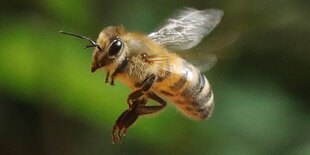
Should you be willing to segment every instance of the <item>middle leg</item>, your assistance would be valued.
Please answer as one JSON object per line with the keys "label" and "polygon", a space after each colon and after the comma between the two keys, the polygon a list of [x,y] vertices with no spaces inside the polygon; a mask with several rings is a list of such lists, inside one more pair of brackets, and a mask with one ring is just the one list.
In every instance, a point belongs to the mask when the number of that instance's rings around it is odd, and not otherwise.
{"label": "middle leg", "polygon": [[137,108],[137,113],[138,111],[140,115],[151,114],[151,113],[155,113],[161,110],[166,107],[167,103],[167,102],[154,93],[152,92],[150,92],[146,94],[148,98],[149,98],[159,103],[161,105],[155,106],[150,106],[142,105]]}
{"label": "middle leg", "polygon": [[129,95],[127,99],[127,105],[128,103],[130,110],[132,107],[131,102],[136,100],[142,96],[147,93],[147,92],[152,86],[155,80],[156,76],[152,74],[153,75],[149,76],[145,81],[144,79],[144,83],[143,86],[139,89],[135,91],[130,94]]}

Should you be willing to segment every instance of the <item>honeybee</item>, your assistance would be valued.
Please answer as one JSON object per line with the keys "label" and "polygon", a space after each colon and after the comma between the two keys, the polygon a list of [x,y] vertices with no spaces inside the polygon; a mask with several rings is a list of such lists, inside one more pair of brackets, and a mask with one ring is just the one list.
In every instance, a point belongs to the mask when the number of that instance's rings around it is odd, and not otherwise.
{"label": "honeybee", "polygon": [[[126,84],[132,91],[128,96],[127,103],[129,108],[122,113],[116,121],[112,131],[112,142],[117,143],[116,136],[120,144],[122,140],[121,134],[126,135],[128,129],[140,116],[157,112],[165,108],[167,102],[160,97],[164,97],[176,105],[181,112],[187,116],[194,119],[203,120],[208,119],[212,114],[214,107],[214,98],[212,89],[207,79],[200,71],[200,70],[173,51],[180,51],[190,49],[194,47],[208,34],[217,26],[223,15],[223,11],[216,9],[198,10],[191,8],[186,8],[179,11],[177,15],[167,20],[167,24],[157,31],[147,35],[137,32],[127,32],[123,26],[109,26],[101,31],[96,42],[84,36],[61,31],[61,33],[77,37],[88,40],[91,44],[84,48],[95,47],[92,59],[91,73],[103,67],[106,72],[106,77],[105,82],[114,85],[114,80],[117,79]],[[147,105],[148,100],[152,100],[159,103],[159,105]]]}

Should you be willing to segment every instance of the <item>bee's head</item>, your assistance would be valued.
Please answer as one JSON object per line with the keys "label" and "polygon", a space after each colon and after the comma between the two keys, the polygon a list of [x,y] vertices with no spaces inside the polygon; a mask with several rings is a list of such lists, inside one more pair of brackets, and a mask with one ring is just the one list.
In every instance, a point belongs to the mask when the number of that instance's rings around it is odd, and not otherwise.
{"label": "bee's head", "polygon": [[96,48],[93,53],[92,64],[91,72],[95,72],[97,69],[116,63],[116,62],[120,56],[121,58],[124,48],[124,44],[122,38],[121,40],[121,35],[125,33],[125,30],[123,26],[114,27],[110,26],[102,30],[97,40],[97,43],[101,48],[102,49]]}
{"label": "bee's head", "polygon": [[125,33],[125,30],[123,26],[119,26],[115,27],[111,26],[102,30],[97,40],[97,43],[90,39],[84,36],[79,35],[71,33],[60,31],[60,33],[73,36],[90,41],[91,45],[86,46],[85,48],[93,47],[97,47],[96,48],[93,53],[92,63],[91,72],[95,72],[97,69],[108,66],[114,63],[117,63],[117,61],[122,56],[124,44],[120,37],[121,35]]}

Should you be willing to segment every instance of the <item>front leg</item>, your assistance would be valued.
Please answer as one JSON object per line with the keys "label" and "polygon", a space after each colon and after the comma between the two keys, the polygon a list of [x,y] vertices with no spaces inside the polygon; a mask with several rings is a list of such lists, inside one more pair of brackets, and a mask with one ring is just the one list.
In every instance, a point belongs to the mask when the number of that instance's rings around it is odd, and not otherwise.
{"label": "front leg", "polygon": [[116,75],[123,72],[127,66],[130,60],[130,58],[126,57],[123,61],[115,70],[112,74],[111,77],[111,85],[114,85],[114,79]]}
{"label": "front leg", "polygon": [[142,87],[142,88],[139,89],[135,91],[130,94],[129,95],[127,99],[127,104],[128,104],[130,109],[132,108],[131,101],[137,100],[139,98],[146,93],[147,93],[147,92],[152,86],[155,80],[156,76],[153,74],[150,76],[145,80],[144,79],[144,83]]}
{"label": "front leg", "polygon": [[110,71],[107,71],[106,76],[105,82],[106,84],[110,82],[109,81]]}

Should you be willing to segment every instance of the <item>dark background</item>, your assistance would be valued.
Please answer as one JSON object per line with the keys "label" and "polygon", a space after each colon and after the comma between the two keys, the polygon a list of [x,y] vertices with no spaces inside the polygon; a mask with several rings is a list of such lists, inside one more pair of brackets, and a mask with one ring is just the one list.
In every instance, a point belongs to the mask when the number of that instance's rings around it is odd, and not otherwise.
{"label": "dark background", "polygon": [[[310,154],[310,97],[309,93],[310,87],[310,23],[309,16],[310,0],[183,0],[178,1],[168,0],[149,1],[143,0],[116,0],[107,2],[102,0],[30,0],[26,1],[2,0],[0,4],[0,154],[120,154],[207,154]],[[116,83],[115,88],[104,84],[105,74],[102,70],[91,75],[90,69],[92,49],[83,50],[86,41],[59,35],[57,31],[62,30],[83,34],[95,40],[99,32],[106,26],[123,24],[129,31],[139,31],[147,34],[157,28],[179,8],[192,7],[199,9],[216,8],[224,10],[224,18],[215,30],[195,49],[210,51],[217,54],[219,63],[210,71],[205,73],[214,89],[216,106],[213,116],[209,121],[194,121],[185,117],[171,104],[162,112],[154,117],[141,117],[137,124],[129,130],[122,145],[112,145],[110,133],[115,120],[127,107],[125,101],[130,91],[124,84]]]}

